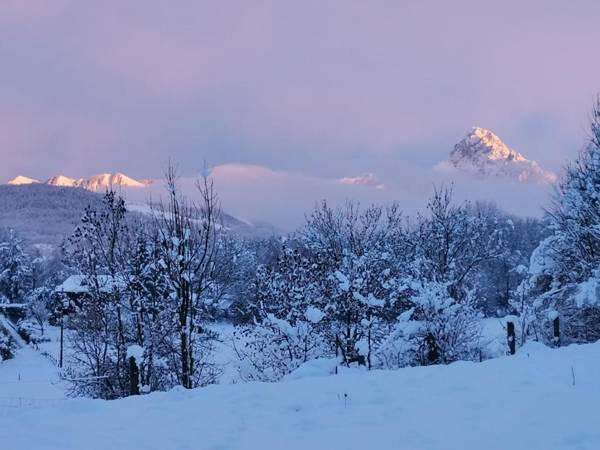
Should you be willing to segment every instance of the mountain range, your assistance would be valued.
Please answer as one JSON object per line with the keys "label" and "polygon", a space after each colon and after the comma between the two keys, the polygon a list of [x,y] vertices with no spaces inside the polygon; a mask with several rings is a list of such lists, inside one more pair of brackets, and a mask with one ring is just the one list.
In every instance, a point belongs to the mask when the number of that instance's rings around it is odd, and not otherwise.
{"label": "mountain range", "polygon": [[43,183],[35,179],[20,175],[8,181],[8,185],[19,185],[44,184],[61,187],[78,187],[95,192],[102,191],[110,187],[117,188],[143,188],[152,184],[153,180],[136,180],[122,173],[118,172],[113,174],[107,173],[98,174],[89,178],[70,178],[63,175],[53,176]]}
{"label": "mountain range", "polygon": [[[543,168],[535,161],[527,159],[524,155],[506,145],[498,136],[488,129],[475,126],[467,135],[454,146],[449,155],[449,159],[437,165],[441,168],[452,168],[464,173],[481,178],[504,178],[520,182],[532,182],[540,184],[553,183],[557,180],[556,174]],[[44,182],[26,176],[20,175],[10,180],[7,184],[14,185],[44,184],[61,187],[76,187],[95,192],[101,192],[109,188],[125,188],[140,189],[148,187],[155,183],[155,180],[137,180],[119,172],[114,173],[103,173],[87,178],[70,178],[63,175],[53,176]],[[338,181],[343,184],[359,184],[380,187],[384,186],[376,179],[374,174],[370,173],[360,177],[345,177]]]}
{"label": "mountain range", "polygon": [[[75,227],[85,206],[100,204],[100,194],[108,188],[127,190],[128,209],[134,213],[144,215],[151,214],[146,200],[155,194],[152,187],[161,184],[152,180],[137,180],[122,173],[101,173],[89,178],[70,178],[62,175],[54,176],[42,182],[32,178],[20,175],[10,180],[7,185],[0,185],[0,228],[13,228],[19,230],[26,239],[33,244],[56,246]],[[507,145],[492,131],[479,127],[475,127],[452,148],[447,159],[435,167],[448,172],[454,181],[474,179],[478,184],[480,180],[495,188],[490,196],[493,201],[504,201],[508,191],[517,191],[526,198],[544,195],[547,185],[556,182],[556,175]],[[223,213],[223,226],[243,236],[268,236],[279,233],[272,225],[259,222],[249,223]],[[371,172],[359,177],[346,177],[338,180],[339,184],[375,187],[383,191],[384,184]],[[437,180],[442,174],[429,171]],[[498,196],[498,184],[505,187]],[[500,204],[507,209],[506,203]]]}

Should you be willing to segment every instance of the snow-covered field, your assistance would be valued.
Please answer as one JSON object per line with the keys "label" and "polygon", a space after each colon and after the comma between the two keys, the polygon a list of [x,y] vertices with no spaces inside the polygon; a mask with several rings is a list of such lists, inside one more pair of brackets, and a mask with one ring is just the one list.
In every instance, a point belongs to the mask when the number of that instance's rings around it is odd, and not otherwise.
{"label": "snow-covered field", "polygon": [[403,369],[398,371],[346,372],[336,376],[308,377],[271,384],[258,383],[212,386],[192,391],[177,390],[114,401],[72,399],[52,405],[16,408],[0,418],[0,448],[8,450],[19,449],[250,449],[267,450],[320,449],[495,450],[551,450],[600,449],[600,343],[553,350],[531,343],[517,354],[479,363],[456,363],[452,365]]}

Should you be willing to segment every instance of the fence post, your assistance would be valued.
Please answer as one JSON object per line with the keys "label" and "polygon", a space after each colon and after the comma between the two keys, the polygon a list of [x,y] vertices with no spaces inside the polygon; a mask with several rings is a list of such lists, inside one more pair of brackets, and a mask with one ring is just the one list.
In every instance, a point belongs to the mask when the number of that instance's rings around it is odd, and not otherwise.
{"label": "fence post", "polygon": [[62,370],[63,364],[63,357],[64,337],[64,316],[61,316],[60,331],[60,345],[59,364],[59,368],[61,368]]}
{"label": "fence post", "polygon": [[513,355],[516,353],[515,327],[514,322],[510,321],[508,322],[507,323],[507,340],[510,354]]}
{"label": "fence post", "polygon": [[130,395],[140,395],[139,386],[139,369],[137,365],[135,357],[131,356],[129,359],[129,367],[130,389]]}
{"label": "fence post", "polygon": [[560,321],[558,316],[554,318],[553,323],[553,335],[554,333],[553,342],[555,347],[560,347]]}

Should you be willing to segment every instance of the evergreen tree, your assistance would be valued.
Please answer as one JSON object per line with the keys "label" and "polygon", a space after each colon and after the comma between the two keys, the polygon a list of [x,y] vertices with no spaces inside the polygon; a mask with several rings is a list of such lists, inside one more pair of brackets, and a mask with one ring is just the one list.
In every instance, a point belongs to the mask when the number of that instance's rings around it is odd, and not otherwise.
{"label": "evergreen tree", "polygon": [[0,242],[0,296],[4,296],[10,303],[17,303],[24,302],[26,294],[33,288],[32,265],[32,261],[30,257],[23,249],[23,243],[17,236],[14,230],[9,230],[4,240]]}

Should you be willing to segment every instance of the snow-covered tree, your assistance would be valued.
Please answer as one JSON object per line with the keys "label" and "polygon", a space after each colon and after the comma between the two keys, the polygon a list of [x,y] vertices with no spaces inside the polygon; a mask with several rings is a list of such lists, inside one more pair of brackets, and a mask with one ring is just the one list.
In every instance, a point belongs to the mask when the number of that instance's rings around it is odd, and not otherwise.
{"label": "snow-covered tree", "polygon": [[301,234],[302,242],[311,253],[314,261],[313,273],[317,273],[323,298],[327,299],[324,308],[328,324],[327,335],[346,365],[355,362],[371,366],[372,353],[388,321],[404,310],[405,289],[402,280],[408,274],[410,261],[414,252],[414,246],[410,241],[397,204],[386,208],[374,205],[362,210],[358,204],[348,203],[343,207],[335,209],[323,202],[314,210]]}
{"label": "snow-covered tree", "polygon": [[171,293],[170,300],[174,305],[173,309],[176,313],[176,331],[178,342],[178,376],[180,384],[186,388],[192,388],[200,384],[201,353],[206,351],[205,340],[210,334],[205,327],[207,317],[203,317],[205,299],[212,297],[215,280],[216,258],[219,249],[220,223],[220,207],[212,180],[205,176],[197,183],[198,202],[193,202],[183,195],[177,185],[177,175],[174,167],[170,166],[166,172],[167,201],[154,207],[154,221],[160,244],[160,264]]}
{"label": "snow-covered tree", "polygon": [[284,245],[274,267],[259,266],[256,278],[256,305],[253,311],[254,324],[237,327],[234,341],[236,350],[241,360],[240,371],[243,378],[267,381],[275,381],[294,370],[301,364],[315,358],[333,355],[333,349],[325,340],[324,330],[323,295],[311,260],[298,248],[290,248]]}
{"label": "snow-covered tree", "polygon": [[[69,306],[70,314],[67,323],[73,354],[72,366],[77,392],[96,397],[113,398],[181,385],[190,388],[213,382],[217,371],[208,359],[216,336],[207,326],[213,308],[225,294],[224,285],[231,261],[216,259],[221,246],[218,202],[210,180],[204,177],[198,184],[199,202],[195,203],[187,199],[178,188],[175,170],[169,166],[166,179],[168,197],[165,204],[152,205],[151,217],[131,215],[127,212],[124,200],[111,190],[107,192],[100,207],[88,207],[81,222],[65,246],[65,253],[72,272],[77,273],[75,290],[82,298]],[[57,300],[59,314],[64,314],[63,297]]]}
{"label": "snow-covered tree", "polygon": [[32,267],[32,261],[29,255],[25,252],[22,240],[20,240],[14,230],[8,230],[3,239],[0,235],[0,296],[4,296],[11,303],[16,303],[23,302],[26,294],[33,288]]}
{"label": "snow-covered tree", "polygon": [[484,263],[499,257],[504,253],[503,238],[503,228],[497,222],[497,218],[487,216],[482,209],[472,208],[470,204],[455,205],[452,200],[452,188],[436,188],[428,204],[429,215],[420,217],[417,229],[413,234],[416,244],[415,277],[425,282],[447,284],[451,296],[457,300],[465,298],[469,290],[473,289],[476,272]]}
{"label": "snow-covered tree", "polygon": [[568,165],[556,188],[552,206],[548,213],[551,234],[540,245],[532,255],[529,271],[529,277],[524,283],[522,289],[530,304],[536,311],[538,335],[549,341],[553,340],[551,323],[558,317],[561,325],[561,338],[563,342],[588,342],[600,339],[600,302],[596,285],[600,277],[600,97],[592,111],[589,143],[572,164]]}
{"label": "snow-covered tree", "polygon": [[39,287],[29,292],[26,298],[27,306],[29,317],[33,319],[38,328],[40,335],[43,336],[45,331],[45,326],[50,316],[51,312],[49,303],[51,298],[52,298],[53,292],[51,288],[45,286],[43,287]]}
{"label": "snow-covered tree", "polygon": [[5,360],[11,359],[14,355],[14,343],[10,335],[6,334],[2,328],[0,328],[0,363]]}
{"label": "snow-covered tree", "polygon": [[501,238],[496,256],[487,259],[479,264],[471,278],[473,297],[477,299],[477,306],[487,315],[501,317],[514,312],[514,303],[518,304],[521,299],[519,287],[526,277],[530,258],[533,252],[547,233],[544,223],[538,219],[522,218],[506,214],[494,205],[477,203],[474,207],[474,212],[482,214],[488,224],[486,229],[497,233]]}
{"label": "snow-covered tree", "polygon": [[376,250],[371,250],[360,256],[350,253],[346,253],[333,273],[329,274],[325,282],[325,291],[329,300],[325,308],[329,321],[327,333],[334,342],[345,365],[354,362],[371,367],[373,352],[381,338],[382,328],[385,329],[385,315],[386,307],[395,306],[395,302],[398,298],[398,281],[390,267],[393,263],[389,256]]}
{"label": "snow-covered tree", "polygon": [[177,384],[177,365],[173,363],[178,348],[171,338],[174,332],[175,313],[169,300],[171,292],[160,262],[161,258],[160,243],[156,230],[147,223],[140,221],[130,226],[134,230],[126,255],[126,265],[122,274],[127,283],[124,292],[129,319],[128,346],[142,351],[134,352],[139,373],[140,392],[167,389]]}
{"label": "snow-covered tree", "polygon": [[446,364],[460,360],[476,360],[480,358],[482,350],[480,345],[481,329],[481,315],[468,298],[458,302],[450,296],[447,285],[438,283],[426,283],[410,300],[410,308],[399,316],[395,329],[380,346],[377,356],[382,365],[388,368],[418,365]]}
{"label": "snow-covered tree", "polygon": [[128,389],[127,340],[127,313],[125,309],[123,267],[124,255],[128,244],[127,239],[127,229],[125,201],[113,191],[106,191],[100,208],[87,207],[79,225],[65,245],[65,253],[74,271],[79,272],[86,290],[86,299],[78,307],[77,312],[71,319],[71,325],[74,330],[72,344],[76,351],[73,357],[78,369],[82,371],[77,378],[93,377],[103,380],[90,386],[79,387],[87,390],[89,395],[113,398],[127,395]]}
{"label": "snow-covered tree", "polygon": [[568,165],[556,189],[553,206],[549,212],[551,227],[554,233],[548,246],[555,268],[556,281],[560,283],[580,282],[590,277],[600,264],[600,99],[592,113],[590,141],[574,162]]}

